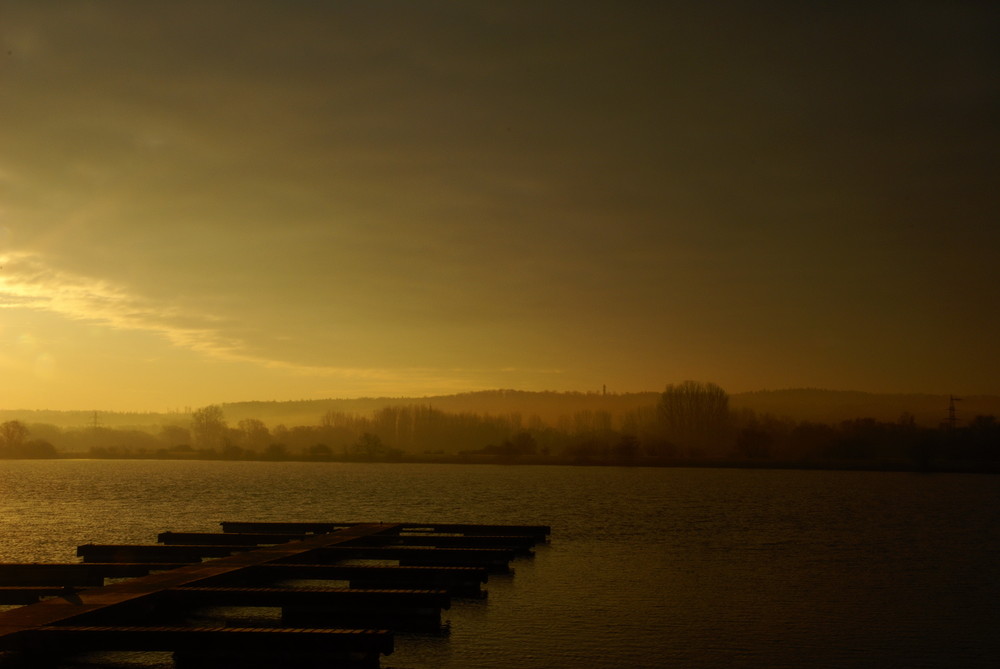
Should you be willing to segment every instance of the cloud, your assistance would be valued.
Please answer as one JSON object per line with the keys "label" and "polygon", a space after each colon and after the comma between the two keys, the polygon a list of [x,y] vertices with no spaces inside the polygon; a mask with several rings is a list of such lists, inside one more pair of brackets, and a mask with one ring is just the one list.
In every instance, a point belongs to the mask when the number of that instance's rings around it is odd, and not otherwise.
{"label": "cloud", "polygon": [[302,376],[332,378],[364,384],[371,388],[425,387],[443,389],[465,389],[471,380],[485,376],[518,374],[525,373],[544,376],[559,375],[563,371],[556,369],[535,370],[411,367],[399,368],[347,367],[302,364],[265,356],[255,352],[253,342],[227,334],[226,330],[239,325],[218,317],[201,315],[131,292],[110,281],[60,270],[39,253],[13,252],[0,256],[0,309],[25,309],[49,312],[74,320],[94,322],[119,330],[151,333],[162,337],[173,346],[195,352],[216,361],[248,364],[273,371]]}
{"label": "cloud", "polygon": [[15,251],[0,257],[0,308],[17,308],[47,311],[75,320],[95,321],[120,330],[144,331],[159,334],[175,345],[217,357],[238,356],[243,343],[224,336],[222,332],[211,324],[212,319],[185,314],[175,307],[152,301],[105,280],[66,272],[50,265],[42,255]]}

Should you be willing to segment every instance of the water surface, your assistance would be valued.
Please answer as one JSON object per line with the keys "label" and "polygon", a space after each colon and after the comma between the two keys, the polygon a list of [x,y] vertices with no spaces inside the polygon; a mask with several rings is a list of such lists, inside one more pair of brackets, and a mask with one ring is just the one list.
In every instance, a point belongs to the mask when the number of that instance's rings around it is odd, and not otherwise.
{"label": "water surface", "polygon": [[693,667],[996,667],[1000,660],[1000,484],[990,476],[856,472],[312,463],[100,461],[0,461],[0,561],[73,561],[78,543],[151,543],[163,529],[217,531],[219,520],[439,521],[552,525],[551,544],[538,548],[536,558],[515,561],[515,576],[491,576],[485,601],[456,601],[445,615],[452,631],[446,638],[397,634],[397,649],[384,665],[423,668]]}

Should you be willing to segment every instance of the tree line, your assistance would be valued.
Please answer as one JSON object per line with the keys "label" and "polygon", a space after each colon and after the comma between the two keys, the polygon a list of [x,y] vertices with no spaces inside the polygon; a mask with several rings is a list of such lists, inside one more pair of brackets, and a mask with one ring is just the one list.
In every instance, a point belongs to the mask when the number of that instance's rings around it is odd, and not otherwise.
{"label": "tree line", "polygon": [[0,424],[0,458],[49,458],[70,454],[110,458],[124,457],[281,460],[291,459],[388,461],[401,460],[653,465],[687,464],[712,465],[842,467],[927,470],[936,468],[987,471],[1000,469],[1000,424],[993,415],[977,416],[961,425],[947,422],[936,428],[920,427],[908,413],[891,422],[862,417],[833,424],[794,420],[731,407],[728,394],[716,384],[690,381],[667,386],[654,404],[619,413],[589,408],[559,417],[553,424],[535,415],[447,412],[422,404],[386,406],[364,415],[329,409],[313,425],[271,426],[256,418],[243,418],[231,425],[219,404],[193,410],[188,420],[164,425],[156,432],[98,427],[66,429],[11,420]]}

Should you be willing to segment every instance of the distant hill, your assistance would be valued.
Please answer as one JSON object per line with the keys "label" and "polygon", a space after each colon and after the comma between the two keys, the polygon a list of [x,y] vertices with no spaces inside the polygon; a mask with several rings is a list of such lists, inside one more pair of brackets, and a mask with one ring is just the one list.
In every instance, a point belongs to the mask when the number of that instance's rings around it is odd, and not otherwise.
{"label": "distant hill", "polygon": [[[414,405],[429,406],[448,413],[507,414],[520,413],[526,420],[535,415],[546,423],[555,424],[562,416],[570,416],[580,411],[607,411],[615,415],[641,407],[655,405],[660,393],[654,392],[615,394],[568,392],[537,392],[500,389],[441,396],[360,398],[281,401],[247,401],[220,404],[227,421],[231,426],[246,418],[260,419],[271,427],[282,424],[287,427],[318,424],[325,413],[332,411],[365,416],[385,407]],[[185,423],[191,419],[188,412],[154,413],[110,412],[98,411],[0,410],[0,421],[17,420],[27,423],[43,423],[65,428],[89,427],[95,424],[116,429],[158,427],[163,425]]]}
{"label": "distant hill", "polygon": [[119,429],[146,429],[150,427],[190,420],[190,414],[181,412],[160,413],[154,412],[124,412],[81,410],[64,411],[50,410],[8,410],[0,409],[0,421],[17,420],[27,424],[45,424],[65,428],[91,427],[96,425],[100,427]]}
{"label": "distant hill", "polygon": [[271,425],[281,423],[287,426],[317,424],[325,413],[332,411],[366,415],[383,407],[414,405],[429,406],[447,413],[506,414],[521,414],[525,420],[537,415],[544,423],[555,424],[562,416],[570,416],[580,411],[607,411],[616,415],[641,407],[654,405],[661,394],[656,392],[613,394],[569,392],[536,392],[500,389],[441,396],[429,396],[414,398],[370,398],[313,400],[289,402],[250,402],[230,403],[221,405],[230,423],[245,418],[257,418]]}
{"label": "distant hill", "polygon": [[[742,393],[731,396],[731,407],[750,409],[758,413],[791,418],[798,421],[808,421],[833,424],[856,418],[872,418],[885,422],[895,422],[905,413],[912,414],[919,425],[934,428],[947,419],[950,395],[916,394],[879,394],[854,391],[836,391],[817,389],[787,389]],[[1000,415],[1000,395],[963,396],[955,405],[959,425],[979,415]]]}
{"label": "distant hill", "polygon": [[[505,414],[519,413],[526,420],[535,415],[551,426],[580,411],[606,411],[616,416],[639,408],[655,406],[661,392],[620,393],[540,392],[509,390],[490,390],[451,395],[414,398],[382,398],[336,399],[284,402],[241,402],[221,405],[231,423],[244,418],[258,418],[269,424],[302,425],[316,424],[327,411],[366,414],[387,406],[424,405],[450,413]],[[931,427],[938,425],[948,417],[949,395],[917,394],[885,394],[815,389],[786,389],[732,394],[730,398],[732,409],[749,409],[759,413],[801,421],[836,423],[857,418],[871,418],[886,422],[895,422],[905,413],[913,414],[918,424]],[[1000,415],[1000,396],[965,396],[955,405],[960,424],[978,415]]]}
{"label": "distant hill", "polygon": [[[271,426],[316,425],[327,411],[366,415],[388,406],[423,405],[449,413],[502,414],[520,414],[527,423],[534,415],[548,425],[557,425],[561,418],[583,411],[606,411],[616,416],[639,408],[655,406],[661,392],[616,393],[538,392],[501,389],[440,396],[237,402],[221,404],[227,421],[234,426],[242,419],[256,418]],[[809,421],[833,424],[856,418],[872,418],[893,423],[904,413],[912,414],[918,423],[925,426],[937,426],[948,417],[949,395],[915,394],[883,394],[815,389],[788,389],[731,394],[731,407],[798,421]],[[19,420],[29,424],[49,424],[64,428],[99,426],[120,429],[148,429],[170,424],[186,424],[191,420],[188,412],[153,413],[86,411],[17,411],[0,409],[0,421]],[[960,425],[978,415],[1000,415],[1000,396],[965,396],[956,406]]]}

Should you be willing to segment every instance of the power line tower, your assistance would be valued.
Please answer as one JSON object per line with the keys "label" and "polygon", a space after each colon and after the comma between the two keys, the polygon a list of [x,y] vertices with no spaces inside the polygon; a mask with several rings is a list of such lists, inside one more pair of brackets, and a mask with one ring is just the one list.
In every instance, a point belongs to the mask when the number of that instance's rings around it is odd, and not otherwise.
{"label": "power line tower", "polygon": [[948,428],[952,430],[956,427],[957,423],[956,402],[962,399],[952,395],[949,400],[949,404],[947,424]]}

